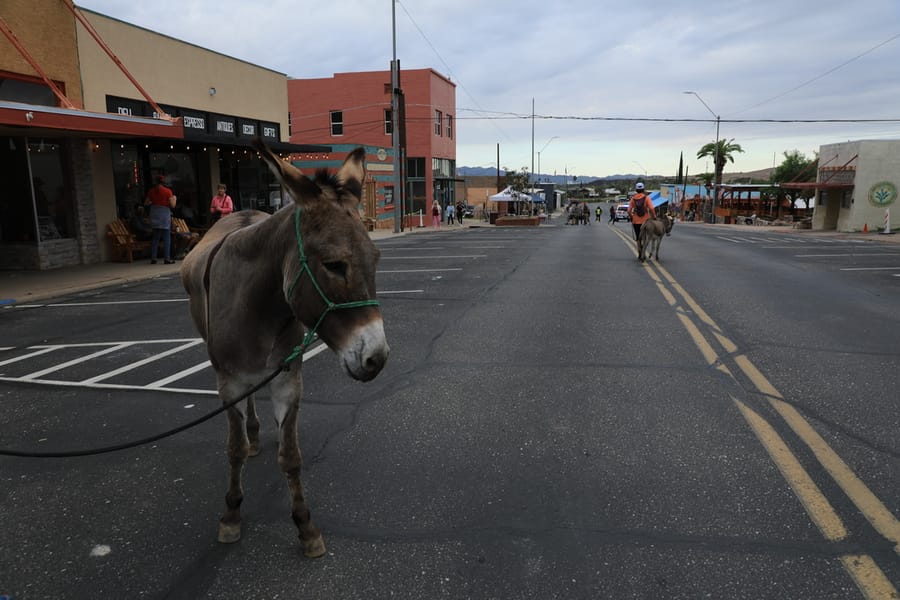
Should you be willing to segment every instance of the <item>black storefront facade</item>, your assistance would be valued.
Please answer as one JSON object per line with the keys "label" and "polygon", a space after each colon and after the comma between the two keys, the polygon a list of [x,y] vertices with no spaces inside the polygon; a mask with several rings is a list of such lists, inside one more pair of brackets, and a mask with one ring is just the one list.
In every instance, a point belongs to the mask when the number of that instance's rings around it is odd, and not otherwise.
{"label": "black storefront facade", "polygon": [[[202,228],[209,224],[209,203],[218,183],[224,183],[237,209],[255,209],[273,212],[280,204],[280,187],[250,144],[258,136],[275,152],[283,155],[305,152],[330,152],[329,146],[292,144],[281,142],[281,128],[279,123],[162,104],[160,108],[170,116],[181,119],[184,138],[174,140],[158,139],[116,140],[111,148],[117,215],[127,216],[135,203],[141,201],[148,188],[157,176],[162,176],[179,199],[178,213],[193,227]],[[107,95],[107,111],[115,114],[161,118],[148,102]]]}

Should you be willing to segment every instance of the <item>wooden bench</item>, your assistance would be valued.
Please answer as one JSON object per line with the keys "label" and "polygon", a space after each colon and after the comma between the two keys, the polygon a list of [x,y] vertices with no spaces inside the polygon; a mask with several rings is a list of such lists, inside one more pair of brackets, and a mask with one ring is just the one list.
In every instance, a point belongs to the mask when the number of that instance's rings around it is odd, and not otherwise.
{"label": "wooden bench", "polygon": [[173,217],[171,222],[171,226],[173,257],[182,252],[186,255],[200,240],[200,234],[191,230],[183,218]]}
{"label": "wooden bench", "polygon": [[125,219],[118,219],[108,225],[108,230],[107,235],[110,242],[110,254],[111,260],[118,262],[133,262],[136,253],[145,253],[149,255],[150,247],[150,241],[141,241],[137,240],[136,236],[131,232]]}

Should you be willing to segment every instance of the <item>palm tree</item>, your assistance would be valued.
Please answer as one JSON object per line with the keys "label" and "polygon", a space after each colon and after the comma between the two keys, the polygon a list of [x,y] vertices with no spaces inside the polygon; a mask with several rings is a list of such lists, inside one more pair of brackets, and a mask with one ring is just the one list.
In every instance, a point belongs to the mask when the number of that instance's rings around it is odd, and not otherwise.
{"label": "palm tree", "polygon": [[718,140],[718,150],[715,142],[706,143],[697,153],[697,158],[712,157],[716,163],[714,166],[715,176],[715,185],[718,186],[722,183],[722,173],[727,162],[734,162],[733,154],[738,152],[743,153],[742,147],[734,142],[733,138],[729,140]]}

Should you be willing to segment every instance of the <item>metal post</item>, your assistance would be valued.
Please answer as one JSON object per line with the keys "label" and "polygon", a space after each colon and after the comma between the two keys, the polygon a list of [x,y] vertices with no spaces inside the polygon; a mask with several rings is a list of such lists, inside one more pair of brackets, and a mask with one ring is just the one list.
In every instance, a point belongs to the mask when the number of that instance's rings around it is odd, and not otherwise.
{"label": "metal post", "polygon": [[720,168],[718,164],[719,160],[719,133],[720,117],[716,115],[716,137],[715,146],[714,169],[714,193],[712,203],[712,209],[711,222],[715,224],[716,220],[715,212],[721,176]]}
{"label": "metal post", "polygon": [[393,49],[393,59],[391,63],[391,84],[392,88],[391,103],[392,125],[393,166],[394,198],[394,233],[399,233],[401,229],[402,215],[402,204],[401,199],[403,195],[401,175],[400,129],[399,124],[399,64],[397,60],[396,27],[396,0],[392,0],[392,27]]}
{"label": "metal post", "polygon": [[685,91],[684,93],[696,96],[704,106],[716,119],[716,138],[714,152],[714,176],[713,187],[712,210],[710,218],[710,222],[715,223],[715,207],[720,183],[719,158],[719,136],[720,116],[715,113],[700,96],[700,95],[693,91]]}

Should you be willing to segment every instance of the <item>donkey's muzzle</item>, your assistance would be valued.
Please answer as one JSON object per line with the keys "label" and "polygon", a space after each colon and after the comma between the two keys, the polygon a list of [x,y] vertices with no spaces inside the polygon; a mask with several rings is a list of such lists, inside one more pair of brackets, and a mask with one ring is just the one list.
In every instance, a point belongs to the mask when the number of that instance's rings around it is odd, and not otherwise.
{"label": "donkey's muzzle", "polygon": [[355,379],[362,381],[368,381],[377,376],[384,367],[390,353],[390,348],[386,340],[382,321],[378,319],[360,328],[350,341],[348,346],[340,352],[343,365],[348,374]]}

